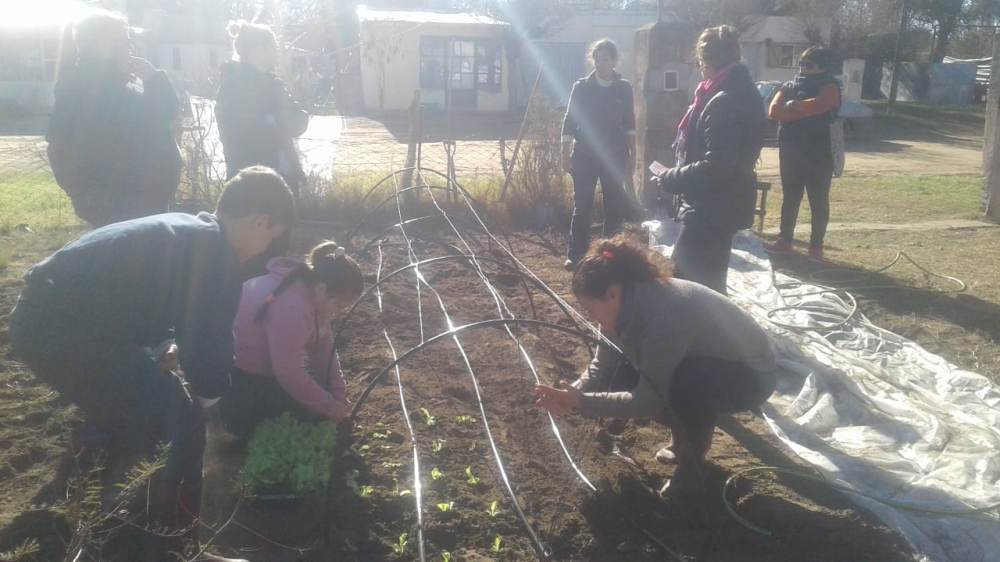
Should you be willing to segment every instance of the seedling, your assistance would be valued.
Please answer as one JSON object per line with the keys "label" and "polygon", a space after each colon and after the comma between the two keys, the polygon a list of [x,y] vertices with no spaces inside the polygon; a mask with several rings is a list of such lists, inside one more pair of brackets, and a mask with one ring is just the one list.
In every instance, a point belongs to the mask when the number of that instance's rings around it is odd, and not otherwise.
{"label": "seedling", "polygon": [[403,532],[399,537],[397,543],[392,546],[393,552],[398,556],[402,556],[407,551],[408,533]]}
{"label": "seedling", "polygon": [[390,470],[394,470],[399,468],[403,465],[402,464],[398,462],[394,462],[386,461],[381,464],[382,468],[384,468]]}
{"label": "seedling", "polygon": [[498,501],[494,500],[491,503],[487,511],[490,516],[494,518],[501,512],[498,505]]}
{"label": "seedling", "polygon": [[444,440],[440,439],[434,439],[432,443],[432,452],[437,453],[441,451],[445,442]]}
{"label": "seedling", "polygon": [[377,439],[387,439],[391,433],[388,429],[384,432],[373,432],[372,434],[372,438]]}
{"label": "seedling", "polygon": [[465,473],[467,477],[467,483],[472,486],[477,486],[480,482],[480,478],[474,475],[472,471],[471,466],[469,466],[465,469]]}
{"label": "seedling", "polygon": [[424,419],[425,424],[430,427],[436,425],[436,418],[432,415],[430,413],[426,408],[420,408],[420,411]]}
{"label": "seedling", "polygon": [[437,503],[438,509],[442,512],[447,513],[452,511],[454,506],[454,501],[448,501],[450,502]]}
{"label": "seedling", "polygon": [[456,424],[465,425],[471,425],[474,421],[472,417],[468,415],[460,415],[455,417]]}
{"label": "seedling", "polygon": [[442,551],[441,555],[442,559],[442,562],[452,562],[453,558],[452,559],[452,554],[448,551]]}
{"label": "seedling", "polygon": [[359,449],[362,454],[370,450],[370,445],[366,444],[364,445],[362,445]]}
{"label": "seedling", "polygon": [[369,485],[361,486],[359,495],[363,498],[367,498],[371,496],[374,492],[374,486]]}
{"label": "seedling", "polygon": [[477,441],[475,440],[471,441],[471,442],[468,450],[471,452],[476,450],[477,446]]}
{"label": "seedling", "polygon": [[490,549],[493,554],[499,554],[502,548],[502,538],[500,535],[496,535],[493,541],[492,545]]}
{"label": "seedling", "polygon": [[436,481],[442,478],[445,475],[436,467],[434,467],[431,472],[432,480]]}
{"label": "seedling", "polygon": [[398,479],[394,478],[394,491],[393,489],[394,494],[400,497],[406,496],[412,494],[411,490],[407,489],[400,489]]}

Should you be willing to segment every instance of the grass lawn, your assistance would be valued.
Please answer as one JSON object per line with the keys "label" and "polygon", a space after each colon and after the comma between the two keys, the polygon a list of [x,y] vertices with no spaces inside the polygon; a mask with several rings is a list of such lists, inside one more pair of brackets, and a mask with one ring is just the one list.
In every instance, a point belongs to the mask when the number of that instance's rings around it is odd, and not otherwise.
{"label": "grass lawn", "polygon": [[0,171],[0,260],[0,276],[9,265],[27,256],[37,258],[38,253],[56,249],[86,228],[76,216],[69,199],[56,184],[49,171],[33,171]]}
{"label": "grass lawn", "polygon": [[[975,219],[981,217],[983,180],[978,176],[877,176],[873,177],[847,177],[834,179],[831,191],[831,223],[856,223],[860,222],[897,224],[949,219]],[[780,181],[775,181],[768,198],[765,229],[778,228],[782,198]],[[807,197],[804,197],[799,216],[798,225],[807,225],[811,220]],[[798,229],[799,238],[808,237],[808,227]]]}
{"label": "grass lawn", "polygon": [[934,105],[910,102],[896,103],[892,117],[885,114],[887,101],[864,101],[875,113],[876,125],[881,134],[887,138],[912,135],[919,136],[969,136],[982,137],[985,121],[985,105],[972,104],[968,105]]}

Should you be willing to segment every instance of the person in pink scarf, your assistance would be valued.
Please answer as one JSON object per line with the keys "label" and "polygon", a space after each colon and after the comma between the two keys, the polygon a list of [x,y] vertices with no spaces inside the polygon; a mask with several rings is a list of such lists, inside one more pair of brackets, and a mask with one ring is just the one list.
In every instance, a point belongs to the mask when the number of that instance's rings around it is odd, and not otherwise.
{"label": "person in pink scarf", "polygon": [[732,25],[706,29],[700,36],[696,48],[699,65],[704,79],[697,88],[694,100],[679,125],[675,144],[677,165],[659,176],[661,187],[666,193],[680,195],[682,201],[681,214],[683,225],[672,255],[676,277],[696,282],[725,294],[728,262],[735,231],[752,226],[756,192],[755,166],[763,144],[765,121],[764,104],[746,67],[740,63],[739,33]]}
{"label": "person in pink scarf", "polygon": [[363,276],[356,262],[346,255],[345,249],[332,242],[325,242],[313,248],[308,262],[280,256],[269,261],[267,274],[245,282],[234,326],[235,365],[232,375],[232,388],[221,401],[220,412],[225,429],[238,436],[249,437],[259,422],[288,411],[300,419],[342,421],[350,415],[350,406],[334,345],[330,322],[358,299],[364,287]]}

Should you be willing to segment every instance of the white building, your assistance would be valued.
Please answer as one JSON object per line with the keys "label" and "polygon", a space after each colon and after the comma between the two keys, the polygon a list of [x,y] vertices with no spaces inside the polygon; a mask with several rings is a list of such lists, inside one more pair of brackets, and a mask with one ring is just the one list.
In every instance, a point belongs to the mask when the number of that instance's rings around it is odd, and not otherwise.
{"label": "white building", "polygon": [[816,18],[808,20],[802,18],[786,16],[752,16],[747,19],[749,25],[740,37],[742,56],[755,81],[789,81],[798,73],[798,61],[803,51],[818,41],[824,45],[829,45],[832,23],[829,18]]}
{"label": "white building", "polygon": [[364,108],[369,111],[404,111],[411,105],[414,90],[420,90],[422,105],[430,108],[484,112],[501,112],[509,109],[509,68],[504,46],[506,23],[490,17],[466,13],[372,10],[360,5],[357,11],[360,35],[360,72]]}

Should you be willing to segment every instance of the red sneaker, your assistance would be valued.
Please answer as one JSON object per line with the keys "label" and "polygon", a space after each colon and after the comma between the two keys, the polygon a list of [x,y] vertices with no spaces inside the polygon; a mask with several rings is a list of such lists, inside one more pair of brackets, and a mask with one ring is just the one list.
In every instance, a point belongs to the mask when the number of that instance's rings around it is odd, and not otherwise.
{"label": "red sneaker", "polygon": [[780,238],[773,243],[765,244],[765,249],[770,253],[790,253],[794,252],[793,246],[791,242],[782,238]]}

